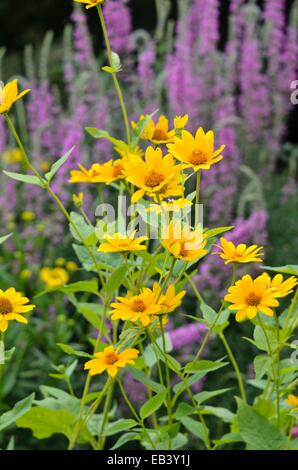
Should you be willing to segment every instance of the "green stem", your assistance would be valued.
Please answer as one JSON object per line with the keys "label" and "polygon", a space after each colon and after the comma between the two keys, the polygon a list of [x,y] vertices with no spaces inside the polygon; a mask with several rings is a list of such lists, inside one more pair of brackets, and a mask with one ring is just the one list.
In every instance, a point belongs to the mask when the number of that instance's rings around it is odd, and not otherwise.
{"label": "green stem", "polygon": [[[5,349],[4,336],[4,332],[1,332],[1,341],[0,339],[1,344],[0,355],[1,353],[0,360],[0,406],[2,400],[4,384],[4,376],[5,358]],[[2,355],[3,353],[3,357],[1,357]]]}
{"label": "green stem", "polygon": [[140,418],[129,399],[123,387],[120,379],[118,379],[118,381],[119,387],[124,399],[132,414],[136,419],[139,424],[142,428],[148,439],[148,440],[151,445],[153,449],[157,449],[156,448],[145,426],[143,422]]}
{"label": "green stem", "polygon": [[183,273],[184,277],[188,280],[188,282],[191,286],[193,290],[193,291],[200,303],[200,304],[204,304],[204,301],[201,295],[195,285],[193,281],[190,276],[186,273]]}
{"label": "green stem", "polygon": [[227,352],[232,365],[233,365],[236,375],[238,383],[241,396],[241,397],[245,403],[247,400],[242,378],[237,362],[231,349],[223,333],[222,332],[218,334]]}
{"label": "green stem", "polygon": [[[291,316],[294,309],[296,305],[298,297],[298,288],[297,288],[294,295],[290,306],[288,311],[284,327],[286,330],[289,321],[290,321]],[[295,319],[294,322],[295,324]]]}
{"label": "green stem", "polygon": [[287,448],[289,449],[290,447],[292,435],[293,428],[296,420],[297,419],[293,416],[292,415],[290,424],[289,428],[288,439],[288,443]]}
{"label": "green stem", "polygon": [[106,436],[103,435],[105,431],[105,429],[109,419],[109,414],[114,388],[115,382],[113,381],[110,386],[108,392],[105,403],[103,412],[103,416],[100,429],[99,428],[98,441],[98,446],[100,450],[103,450],[105,446]]}
{"label": "green stem", "polygon": [[281,426],[280,405],[280,330],[278,317],[275,308],[274,310],[274,316],[276,328],[277,349],[276,367],[277,371],[276,376],[276,401],[277,409],[278,425],[279,429]]}
{"label": "green stem", "polygon": [[195,212],[195,228],[196,228],[199,222],[199,216],[200,210],[199,210],[200,192],[200,188],[201,174],[200,170],[197,171],[196,180],[196,187]]}
{"label": "green stem", "polygon": [[[171,393],[170,372],[168,361],[168,358],[166,349],[166,345],[165,334],[162,316],[159,317],[160,325],[162,339],[163,353],[165,360],[166,377],[167,393],[167,400],[168,420],[169,424],[171,427],[173,421],[172,414]],[[172,443],[170,435],[169,437],[169,449],[170,451],[172,447]]]}
{"label": "green stem", "polygon": [[[122,112],[126,130],[127,138],[128,145],[130,145],[131,139],[129,122],[127,112],[122,93],[118,80],[116,71],[111,74],[113,79],[116,90],[119,100]],[[106,45],[107,52],[109,64],[113,69],[112,53],[108,35],[107,30],[101,5],[97,5],[97,9],[105,41]]]}

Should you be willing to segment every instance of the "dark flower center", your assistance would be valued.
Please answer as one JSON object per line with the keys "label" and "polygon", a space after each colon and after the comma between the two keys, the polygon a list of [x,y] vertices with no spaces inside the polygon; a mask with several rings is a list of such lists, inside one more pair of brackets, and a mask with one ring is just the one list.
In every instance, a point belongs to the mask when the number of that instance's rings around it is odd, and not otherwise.
{"label": "dark flower center", "polygon": [[143,311],[147,308],[142,300],[134,300],[134,301],[131,308],[135,312],[145,312]]}
{"label": "dark flower center", "polygon": [[253,292],[252,292],[247,295],[246,300],[247,305],[251,306],[255,306],[255,307],[259,305],[261,301],[261,296],[258,295]]}
{"label": "dark flower center", "polygon": [[106,353],[105,358],[105,360],[106,364],[111,365],[112,365],[116,362],[117,362],[119,358],[118,357],[116,353],[114,352],[108,352],[110,353]]}
{"label": "dark flower center", "polygon": [[145,180],[145,185],[151,188],[154,188],[160,185],[164,180],[164,176],[160,173],[155,171],[156,170],[152,170],[146,175]]}
{"label": "dark flower center", "polygon": [[153,136],[153,140],[161,141],[166,140],[168,139],[167,134],[164,130],[160,129],[156,129]]}
{"label": "dark flower center", "polygon": [[192,165],[202,165],[207,163],[208,159],[208,155],[200,150],[198,149],[197,149],[193,151],[189,159],[189,160]]}
{"label": "dark flower center", "polygon": [[9,314],[13,312],[13,306],[9,299],[8,299],[5,297],[0,297],[0,315],[5,315]]}

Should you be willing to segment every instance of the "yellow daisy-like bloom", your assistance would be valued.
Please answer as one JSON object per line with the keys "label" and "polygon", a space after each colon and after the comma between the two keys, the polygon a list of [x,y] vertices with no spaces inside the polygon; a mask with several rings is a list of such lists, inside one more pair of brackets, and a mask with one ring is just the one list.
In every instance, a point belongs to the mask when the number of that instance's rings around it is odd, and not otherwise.
{"label": "yellow daisy-like bloom", "polygon": [[242,321],[248,319],[252,319],[260,312],[268,316],[273,316],[274,314],[272,307],[279,307],[279,302],[275,299],[280,296],[278,292],[275,288],[271,287],[266,276],[262,275],[254,279],[249,275],[245,275],[232,286],[228,289],[228,293],[224,299],[228,302],[233,303],[229,307],[230,310],[236,310],[236,321]]}
{"label": "yellow daisy-like bloom", "polygon": [[284,281],[282,275],[280,274],[275,275],[271,280],[270,276],[266,273],[263,273],[262,276],[267,279],[268,285],[271,287],[275,288],[275,289],[278,293],[278,297],[284,297],[293,292],[293,288],[298,284],[297,278],[294,276],[289,277],[289,278]]}
{"label": "yellow daisy-like bloom", "polygon": [[224,264],[233,263],[240,263],[261,262],[263,261],[261,257],[264,254],[260,251],[264,248],[256,245],[252,245],[248,247],[244,244],[235,245],[231,242],[222,237],[220,240],[220,245],[214,245],[221,250],[213,253],[214,255],[219,254],[222,259],[226,260]]}
{"label": "yellow daisy-like bloom", "polygon": [[207,242],[204,238],[202,231],[198,230],[193,230],[187,225],[182,225],[180,221],[172,222],[162,230],[162,244],[176,259],[180,259],[184,261],[193,261],[203,256],[207,253],[206,246]]}
{"label": "yellow daisy-like bloom", "polygon": [[151,204],[149,208],[146,209],[146,212],[154,212],[158,214],[162,213],[163,212],[179,212],[186,208],[190,208],[192,206],[192,202],[188,200],[183,198],[178,198],[180,199],[166,201],[162,201],[161,205],[157,204]]}
{"label": "yellow daisy-like bloom", "polygon": [[182,131],[181,137],[175,137],[174,142],[167,145],[169,152],[180,161],[184,163],[184,168],[192,168],[195,172],[199,170],[208,170],[214,164],[221,160],[224,157],[220,154],[224,149],[226,145],[222,145],[216,151],[214,148],[214,133],[210,129],[206,134],[203,129],[200,127],[197,131],[195,137],[186,130]]}
{"label": "yellow daisy-like bloom", "polygon": [[58,267],[53,269],[45,267],[41,269],[40,273],[40,277],[41,279],[48,288],[56,288],[65,285],[69,280],[69,276],[66,270]]}
{"label": "yellow daisy-like bloom", "polygon": [[3,152],[2,156],[3,160],[6,164],[12,164],[21,162],[23,159],[22,152],[17,148],[13,148],[15,149],[10,149]]}
{"label": "yellow daisy-like bloom", "polygon": [[0,331],[5,332],[8,327],[8,321],[15,320],[21,323],[27,324],[28,320],[21,314],[26,313],[32,311],[35,307],[35,305],[25,305],[30,302],[27,297],[23,297],[21,293],[16,291],[15,288],[10,288],[5,291],[0,289]]}
{"label": "yellow daisy-like bloom", "polygon": [[[175,135],[175,130],[169,131],[169,123],[167,118],[163,115],[161,115],[158,120],[156,124],[154,122],[152,118],[151,118],[143,131],[140,136],[141,139],[150,141],[155,144],[162,144],[172,142]],[[137,123],[132,122],[132,126],[134,129],[137,128]],[[145,119],[145,117],[143,114],[140,119],[141,121]]]}
{"label": "yellow daisy-like bloom", "polygon": [[98,5],[104,2],[106,0],[74,0],[75,2],[80,3],[86,4],[86,9],[89,9]]}
{"label": "yellow daisy-like bloom", "polygon": [[298,411],[298,397],[292,394],[289,394],[287,399],[287,403],[293,407],[294,409],[291,411]]}
{"label": "yellow daisy-like bloom", "polygon": [[188,122],[189,116],[187,115],[183,115],[185,116],[176,116],[174,120],[174,125],[175,129],[184,129]]}
{"label": "yellow daisy-like bloom", "polygon": [[172,312],[181,305],[183,297],[185,296],[186,292],[187,291],[183,290],[176,295],[175,285],[173,284],[169,285],[165,293],[166,294],[161,294],[161,286],[156,282],[153,286],[153,291],[155,294],[157,301],[162,307],[162,313],[170,313]]}
{"label": "yellow daisy-like bloom", "polygon": [[133,203],[137,202],[142,197],[146,194],[151,197],[160,197],[160,199],[167,197],[182,195],[183,191],[181,184],[180,165],[175,165],[173,157],[169,154],[164,157],[160,148],[155,149],[150,146],[146,149],[145,161],[140,158],[132,155],[125,164],[125,171],[128,181],[140,189],[136,191],[132,198]]}
{"label": "yellow daisy-like bloom", "polygon": [[133,322],[141,322],[145,326],[146,326],[156,319],[156,315],[162,312],[162,308],[156,297],[156,292],[154,292],[149,288],[143,288],[139,295],[133,296],[130,292],[124,297],[116,297],[117,302],[111,304],[112,309],[111,316],[112,320],[122,320],[124,321],[129,320]]}
{"label": "yellow daisy-like bloom", "polygon": [[30,91],[30,89],[27,89],[20,93],[18,93],[18,84],[17,80],[13,80],[5,85],[3,89],[0,83],[0,114],[3,114],[8,112],[11,108],[14,103],[20,99]]}
{"label": "yellow daisy-like bloom", "polygon": [[101,169],[102,165],[96,163],[92,165],[92,166],[88,171],[83,165],[79,164],[78,163],[78,168],[79,166],[80,170],[72,170],[71,173],[71,177],[69,181],[71,183],[97,183],[101,182]]}
{"label": "yellow daisy-like bloom", "polygon": [[91,376],[103,373],[106,370],[110,377],[114,378],[117,374],[119,368],[124,368],[128,364],[133,365],[138,356],[139,351],[133,348],[130,348],[119,353],[119,348],[114,349],[114,346],[108,346],[101,352],[95,353],[94,358],[86,362],[84,366],[84,370],[89,370],[89,374]]}
{"label": "yellow daisy-like bloom", "polygon": [[130,146],[122,141],[121,146],[115,146],[114,149],[124,160],[128,157],[132,155],[142,157],[144,154],[144,152],[140,147],[136,146]]}
{"label": "yellow daisy-like bloom", "polygon": [[34,213],[31,211],[23,211],[21,215],[21,219],[25,222],[29,222],[33,221],[36,217],[35,213]]}
{"label": "yellow daisy-like bloom", "polygon": [[119,179],[125,178],[125,176],[123,172],[124,168],[124,158],[123,160],[117,159],[119,160],[111,160],[101,165],[100,174],[101,174],[99,178],[101,183],[102,182],[108,184],[109,184]]}
{"label": "yellow daisy-like bloom", "polygon": [[148,239],[145,237],[140,237],[134,238],[135,232],[129,235],[124,235],[118,232],[112,235],[107,235],[103,238],[106,242],[101,243],[98,249],[99,252],[122,252],[139,251],[146,250],[146,247],[141,243]]}

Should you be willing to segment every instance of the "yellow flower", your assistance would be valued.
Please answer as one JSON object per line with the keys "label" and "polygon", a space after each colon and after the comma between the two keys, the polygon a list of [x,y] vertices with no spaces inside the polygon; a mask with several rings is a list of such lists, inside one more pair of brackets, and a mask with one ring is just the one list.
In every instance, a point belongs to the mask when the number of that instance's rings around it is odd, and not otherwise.
{"label": "yellow flower", "polygon": [[184,129],[187,124],[189,117],[189,116],[185,114],[184,116],[176,116],[174,120],[174,125],[175,129]]}
{"label": "yellow flower", "polygon": [[75,2],[80,3],[86,4],[86,9],[89,9],[98,5],[104,2],[106,0],[74,0]]}
{"label": "yellow flower", "polygon": [[264,254],[259,252],[264,248],[256,245],[252,245],[248,247],[244,244],[240,244],[236,246],[231,242],[222,237],[220,240],[220,245],[214,245],[222,251],[212,253],[215,254],[219,254],[222,259],[226,260],[224,264],[233,263],[240,263],[259,262],[263,261],[261,257]]}
{"label": "yellow flower", "polygon": [[134,296],[130,293],[125,297],[117,297],[118,302],[112,303],[111,306],[113,310],[111,312],[111,316],[112,320],[118,320],[120,319],[124,321],[129,320],[133,322],[137,322],[139,321],[145,326],[155,320],[157,314],[161,313],[162,309],[156,298],[156,292],[154,292],[149,288],[144,288],[139,295]]}
{"label": "yellow flower", "polygon": [[21,323],[27,324],[28,320],[20,314],[31,312],[35,307],[35,305],[25,305],[30,302],[27,297],[23,297],[21,293],[16,291],[14,288],[10,288],[5,291],[0,289],[0,331],[5,332],[8,327],[8,321],[15,320]]}
{"label": "yellow flower", "polygon": [[51,165],[50,164],[48,161],[43,161],[41,162],[40,163],[40,167],[41,171],[45,172],[48,171]]}
{"label": "yellow flower", "polygon": [[3,89],[0,83],[0,114],[2,114],[6,113],[11,109],[12,105],[30,91],[30,89],[27,89],[20,93],[18,93],[18,84],[17,80],[13,80],[5,85]]}
{"label": "yellow flower", "polygon": [[228,293],[225,297],[225,300],[233,304],[229,306],[229,310],[236,310],[236,320],[240,321],[248,319],[252,319],[260,312],[272,317],[274,314],[272,307],[278,307],[279,303],[276,299],[279,295],[275,288],[271,287],[266,276],[262,275],[254,279],[249,275],[245,275],[232,286],[228,289]]}
{"label": "yellow flower", "polygon": [[146,194],[151,197],[160,197],[160,199],[167,197],[182,195],[183,190],[181,184],[180,169],[180,165],[175,165],[173,157],[169,154],[164,157],[160,148],[155,149],[150,146],[146,149],[145,161],[140,158],[132,155],[125,164],[125,170],[128,181],[140,189],[133,195],[132,200],[133,204]]}
{"label": "yellow flower", "polygon": [[84,368],[85,370],[89,370],[89,373],[91,376],[102,373],[106,370],[109,375],[113,378],[117,375],[119,368],[124,368],[128,364],[133,365],[138,356],[139,351],[133,348],[129,348],[119,353],[119,348],[116,349],[112,346],[108,346],[101,352],[95,353],[95,358],[85,363]]}
{"label": "yellow flower", "polygon": [[23,158],[22,153],[18,148],[13,148],[15,149],[10,149],[3,152],[2,156],[3,160],[6,164],[10,164],[17,163],[21,162]]}
{"label": "yellow flower", "polygon": [[[175,135],[175,130],[169,131],[169,123],[167,118],[163,115],[161,115],[158,120],[156,124],[154,122],[152,118],[151,118],[143,131],[140,136],[141,139],[150,141],[155,144],[162,144],[172,142]],[[133,129],[136,129],[138,127],[138,123],[132,122]],[[140,118],[140,123],[146,118],[143,114]]]}
{"label": "yellow flower", "polygon": [[66,270],[62,268],[57,267],[52,269],[46,267],[41,269],[40,273],[40,277],[41,279],[48,288],[56,288],[66,284],[69,280],[69,276]]}
{"label": "yellow flower", "polygon": [[180,221],[172,222],[162,230],[162,245],[176,258],[185,261],[193,261],[203,256],[208,252],[205,248],[207,243],[201,230],[193,230],[187,225],[182,225]]}
{"label": "yellow flower", "polygon": [[128,157],[132,155],[142,157],[144,154],[143,150],[140,147],[136,146],[131,146],[131,147],[123,142],[121,142],[121,146],[115,146],[114,149],[124,160]]}
{"label": "yellow flower", "polygon": [[268,273],[263,273],[262,276],[267,279],[268,283],[269,286],[275,288],[275,289],[278,293],[278,297],[284,297],[293,292],[293,288],[298,284],[297,278],[294,276],[289,277],[289,278],[284,281],[283,282],[283,277],[280,273],[276,275],[271,279]]}
{"label": "yellow flower", "polygon": [[75,193],[72,198],[73,199],[73,203],[74,203],[76,207],[81,208],[83,204],[84,198],[84,193],[82,192],[80,192],[76,195]]}
{"label": "yellow flower", "polygon": [[163,313],[170,313],[174,311],[178,307],[181,305],[183,297],[185,296],[186,292],[187,291],[183,290],[177,294],[176,293],[174,284],[169,285],[165,293],[166,294],[161,294],[161,289],[160,285],[156,282],[153,286],[153,290],[155,294],[157,301],[161,305]]}
{"label": "yellow flower", "polygon": [[97,183],[101,182],[101,167],[102,165],[96,163],[96,164],[91,165],[93,166],[88,170],[83,166],[84,165],[78,164],[78,168],[79,166],[80,170],[72,170],[71,173],[71,177],[69,181],[71,183]]}
{"label": "yellow flower", "polygon": [[204,131],[201,127],[197,131],[194,138],[191,133],[186,130],[182,131],[181,137],[175,137],[174,142],[167,145],[169,152],[180,161],[184,163],[184,168],[193,168],[194,171],[210,169],[211,165],[219,161],[224,157],[220,154],[225,149],[225,145],[221,145],[219,149],[214,150],[214,134],[211,130],[206,133]]}
{"label": "yellow flower", "polygon": [[294,409],[291,411],[298,411],[298,397],[292,394],[289,394],[287,399],[287,403],[292,406],[293,406]]}
{"label": "yellow flower", "polygon": [[33,212],[29,211],[23,211],[21,215],[21,219],[26,222],[29,222],[34,220],[36,216],[35,215]]}
{"label": "yellow flower", "polygon": [[101,178],[100,182],[104,182],[104,183],[108,184],[119,179],[125,178],[125,175],[123,174],[124,166],[124,160],[117,159],[119,160],[111,160],[102,165],[101,164],[100,174]]}
{"label": "yellow flower", "polygon": [[68,261],[66,264],[66,268],[69,272],[73,272],[78,270],[78,266],[77,263],[76,263],[72,261]]}
{"label": "yellow flower", "polygon": [[170,201],[162,201],[161,205],[157,204],[151,204],[149,208],[146,209],[146,212],[154,212],[158,214],[162,213],[163,212],[179,212],[185,208],[189,208],[192,206],[192,202],[188,200],[183,198],[180,198],[175,200],[173,199],[168,200]]}
{"label": "yellow flower", "polygon": [[146,247],[141,243],[147,239],[147,237],[140,237],[134,238],[135,232],[130,235],[124,235],[118,232],[112,235],[106,235],[103,239],[107,241],[101,243],[98,249],[99,252],[120,252],[139,251],[146,250]]}

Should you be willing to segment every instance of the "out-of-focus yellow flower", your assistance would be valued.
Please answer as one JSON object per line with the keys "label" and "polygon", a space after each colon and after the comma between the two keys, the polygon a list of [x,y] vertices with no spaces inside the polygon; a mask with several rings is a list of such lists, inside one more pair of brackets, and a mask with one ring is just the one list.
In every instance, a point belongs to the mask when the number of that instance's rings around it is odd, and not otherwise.
{"label": "out-of-focus yellow flower", "polygon": [[45,267],[41,269],[40,273],[40,277],[41,279],[48,288],[56,288],[65,285],[69,280],[69,276],[66,270],[58,267],[53,269]]}
{"label": "out-of-focus yellow flower", "polygon": [[78,264],[73,261],[68,261],[66,264],[66,269],[70,272],[74,272],[78,270]]}
{"label": "out-of-focus yellow flower", "polygon": [[289,394],[287,399],[287,403],[293,407],[293,410],[291,411],[298,411],[298,397],[293,394]]}
{"label": "out-of-focus yellow flower", "polygon": [[103,252],[122,252],[139,251],[146,250],[146,247],[141,243],[147,239],[147,237],[140,237],[134,238],[135,232],[129,235],[124,235],[118,232],[110,236],[107,234],[104,238],[105,241],[100,244],[98,251]]}
{"label": "out-of-focus yellow flower", "polygon": [[146,149],[145,161],[140,158],[135,156],[130,157],[125,165],[125,171],[128,181],[140,189],[135,192],[132,198],[132,203],[136,202],[146,194],[151,197],[163,199],[167,197],[182,195],[183,191],[181,184],[180,165],[175,165],[173,157],[169,154],[164,157],[160,148],[155,149],[150,146]]}
{"label": "out-of-focus yellow flower", "polygon": [[161,286],[156,282],[153,286],[153,291],[159,304],[160,304],[162,308],[162,312],[167,314],[173,312],[176,308],[180,306],[182,302],[182,300],[186,293],[185,289],[176,294],[175,285],[173,284],[169,285],[164,295],[161,292]]}
{"label": "out-of-focus yellow flower", "polygon": [[80,192],[76,195],[75,193],[72,198],[73,199],[73,203],[74,203],[76,207],[81,208],[83,204],[84,198],[84,193],[82,192]]}
{"label": "out-of-focus yellow flower", "polygon": [[9,149],[3,152],[2,155],[2,156],[4,163],[8,164],[12,164],[21,162],[23,158],[22,156],[22,152],[17,148],[13,148],[15,149]]}
{"label": "out-of-focus yellow flower", "polygon": [[179,212],[186,208],[190,208],[192,206],[192,202],[188,200],[183,198],[178,198],[180,199],[166,201],[162,201],[160,205],[158,204],[152,204],[145,210],[148,212],[154,212],[158,214],[162,213],[163,212]]}
{"label": "out-of-focus yellow flower", "polygon": [[32,272],[28,269],[25,269],[21,271],[20,276],[22,280],[28,280],[31,276]]}
{"label": "out-of-focus yellow flower", "polygon": [[155,316],[163,311],[161,304],[156,297],[156,292],[154,292],[149,288],[144,288],[139,295],[134,296],[130,293],[124,297],[117,297],[117,302],[111,304],[112,309],[111,314],[112,320],[122,320],[124,321],[129,320],[133,322],[141,322],[143,326],[147,326],[158,317]]}
{"label": "out-of-focus yellow flower", "polygon": [[264,248],[256,245],[252,245],[248,247],[244,244],[235,245],[230,241],[226,240],[224,237],[220,237],[220,245],[215,246],[222,251],[217,251],[213,253],[214,255],[219,254],[222,259],[226,260],[224,264],[233,263],[241,263],[260,262],[264,261],[262,259],[263,253],[260,251]]}
{"label": "out-of-focus yellow flower", "polygon": [[63,267],[64,266],[66,262],[65,258],[61,257],[58,257],[55,261],[55,265],[59,267]]}
{"label": "out-of-focus yellow flower", "polygon": [[117,374],[119,368],[124,368],[128,364],[133,365],[138,356],[139,351],[133,348],[127,349],[119,353],[119,348],[114,349],[114,346],[108,346],[101,352],[95,353],[94,358],[86,362],[84,366],[84,370],[88,369],[91,376],[103,373],[106,370],[110,377],[114,378]]}
{"label": "out-of-focus yellow flower", "polygon": [[86,9],[89,9],[98,5],[104,2],[106,0],[74,0],[75,2],[80,3],[86,4]]}
{"label": "out-of-focus yellow flower", "polygon": [[[139,137],[143,140],[147,140],[157,145],[172,142],[175,136],[175,130],[169,130],[169,122],[167,118],[162,114],[155,125],[154,120],[151,118],[143,131]],[[133,129],[136,129],[138,127],[138,123],[132,122]],[[146,118],[143,114],[140,118],[140,123]],[[179,122],[179,124],[183,123],[183,117]],[[185,122],[185,116],[184,119]]]}
{"label": "out-of-focus yellow flower", "polygon": [[225,149],[225,145],[221,145],[219,149],[215,150],[214,147],[214,134],[211,130],[206,133],[204,131],[201,127],[197,131],[194,138],[191,133],[186,130],[182,131],[181,137],[175,137],[174,142],[167,145],[169,152],[180,161],[184,163],[184,168],[191,168],[195,171],[202,170],[208,170],[211,166],[219,161],[224,157],[220,154]]}
{"label": "out-of-focus yellow flower", "polygon": [[278,297],[284,297],[293,292],[293,288],[298,284],[297,278],[295,276],[291,276],[287,279],[284,282],[282,274],[277,274],[271,279],[268,273],[263,273],[262,276],[267,279],[268,285],[271,287],[275,288],[275,289],[278,293]]}
{"label": "out-of-focus yellow flower", "polygon": [[207,243],[201,230],[193,230],[186,224],[184,225],[179,221],[172,222],[163,228],[162,233],[162,243],[166,250],[168,250],[176,259],[180,259],[184,261],[193,261],[203,256],[208,252],[205,248]]}
{"label": "out-of-focus yellow flower", "polygon": [[228,289],[228,293],[224,299],[228,302],[232,303],[228,309],[237,311],[236,316],[236,321],[242,321],[248,319],[252,319],[260,312],[268,316],[273,316],[274,314],[272,308],[279,306],[279,301],[275,298],[279,297],[278,291],[269,284],[267,276],[262,275],[254,279],[249,275],[245,275],[232,286]]}
{"label": "out-of-focus yellow flower", "polygon": [[175,129],[184,129],[188,122],[189,117],[186,113],[184,116],[176,116],[174,120],[174,125]]}
{"label": "out-of-focus yellow flower", "polygon": [[49,170],[50,166],[50,163],[47,161],[43,161],[40,163],[40,167],[41,171],[45,172]]}
{"label": "out-of-focus yellow flower", "polygon": [[27,89],[20,93],[18,93],[18,84],[17,80],[13,80],[5,85],[3,89],[0,83],[0,114],[2,114],[6,113],[10,110],[14,103],[20,99],[31,90]]}
{"label": "out-of-focus yellow flower", "polygon": [[26,222],[29,222],[33,221],[36,217],[36,216],[33,212],[29,211],[23,211],[21,215],[21,219]]}
{"label": "out-of-focus yellow flower", "polygon": [[28,320],[21,314],[26,313],[32,311],[35,307],[35,305],[26,305],[30,302],[27,297],[23,297],[21,293],[16,291],[15,288],[10,288],[5,291],[0,289],[0,331],[5,332],[8,327],[8,321],[15,320],[21,323],[27,324]]}
{"label": "out-of-focus yellow flower", "polygon": [[78,163],[78,168],[79,166],[80,170],[74,170],[70,171],[71,177],[69,181],[71,183],[97,183],[101,182],[101,165],[97,163],[92,165],[90,169],[88,171],[83,165],[79,164]]}

